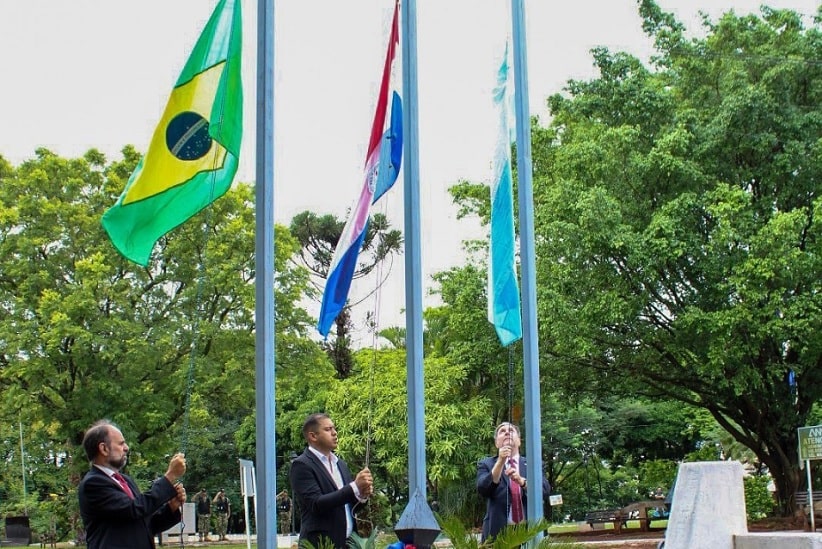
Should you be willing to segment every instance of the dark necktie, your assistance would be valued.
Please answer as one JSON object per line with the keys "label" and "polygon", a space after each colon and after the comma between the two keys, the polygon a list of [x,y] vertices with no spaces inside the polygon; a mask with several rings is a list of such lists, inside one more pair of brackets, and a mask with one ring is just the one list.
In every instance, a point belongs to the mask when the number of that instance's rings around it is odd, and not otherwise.
{"label": "dark necktie", "polygon": [[[522,522],[524,517],[522,501],[521,486],[510,477],[509,478],[509,486],[511,498],[511,514],[512,522],[516,524]],[[508,463],[509,467],[513,468],[517,471],[513,458],[509,458]]]}
{"label": "dark necktie", "polygon": [[119,472],[115,472],[112,476],[118,483],[128,496],[132,499],[134,499],[133,493],[130,487],[125,479]]}

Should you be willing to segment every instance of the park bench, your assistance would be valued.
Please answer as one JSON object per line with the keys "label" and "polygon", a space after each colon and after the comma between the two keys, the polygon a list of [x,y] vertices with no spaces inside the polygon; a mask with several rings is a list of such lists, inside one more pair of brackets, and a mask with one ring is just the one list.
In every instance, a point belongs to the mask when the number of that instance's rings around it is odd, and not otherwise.
{"label": "park bench", "polygon": [[614,526],[614,531],[618,533],[621,529],[624,519],[622,515],[621,509],[605,509],[588,511],[585,516],[585,523],[586,521],[593,530],[596,524],[601,524],[612,523]]}
{"label": "park bench", "polygon": [[[810,513],[811,505],[808,504],[808,493],[806,489],[795,493],[795,501],[797,510],[801,512],[805,519],[805,525],[808,530],[810,527]],[[822,508],[819,504],[822,500],[822,491],[813,491],[813,506],[815,513],[815,522],[818,522],[822,517]]]}
{"label": "park bench", "polygon": [[628,521],[635,521],[639,523],[640,530],[644,532],[650,530],[652,521],[664,520],[667,516],[667,507],[662,500],[646,500],[632,503],[620,509],[624,527]]}
{"label": "park bench", "polygon": [[57,548],[57,535],[56,530],[50,529],[43,532],[39,535],[41,549],[44,548]]}

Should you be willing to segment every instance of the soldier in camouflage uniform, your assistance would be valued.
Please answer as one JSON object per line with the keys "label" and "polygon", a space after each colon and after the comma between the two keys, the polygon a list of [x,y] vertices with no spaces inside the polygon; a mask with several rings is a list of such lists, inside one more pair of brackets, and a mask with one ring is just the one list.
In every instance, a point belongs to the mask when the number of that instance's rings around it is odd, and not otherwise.
{"label": "soldier in camouflage uniform", "polygon": [[211,541],[208,535],[210,528],[210,507],[211,501],[204,487],[195,497],[193,502],[196,504],[197,524],[197,528],[199,541]]}
{"label": "soldier in camouflage uniform", "polygon": [[285,535],[291,533],[292,517],[292,503],[287,491],[283,489],[276,497],[277,512],[280,534]]}
{"label": "soldier in camouflage uniform", "polygon": [[219,541],[228,540],[226,535],[227,529],[228,519],[230,515],[230,502],[225,494],[224,489],[221,489],[212,501],[216,516],[216,530],[219,536]]}

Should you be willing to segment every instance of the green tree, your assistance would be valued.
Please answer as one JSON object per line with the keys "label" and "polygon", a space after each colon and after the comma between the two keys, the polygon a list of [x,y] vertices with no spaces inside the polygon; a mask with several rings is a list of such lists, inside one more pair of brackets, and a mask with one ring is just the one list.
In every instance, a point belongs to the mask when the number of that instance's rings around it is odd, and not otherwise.
{"label": "green tree", "polygon": [[707,37],[687,39],[681,24],[650,0],[639,0],[643,26],[659,49],[652,71],[630,55],[597,49],[592,52],[601,76],[590,81],[570,81],[566,95],[555,95],[548,100],[553,117],[550,127],[535,130],[535,218],[541,351],[551,379],[568,391],[672,399],[708,410],[720,425],[751,450],[773,475],[784,513],[792,510],[792,496],[802,482],[797,466],[796,433],[822,395],[822,314],[819,181],[822,176],[822,43],[817,20],[812,28],[804,28],[800,17],[791,11],[763,8],[761,17],[726,14],[717,23],[705,22]]}
{"label": "green tree", "polygon": [[427,325],[436,327],[436,341],[431,341],[432,356],[443,356],[453,363],[462,365],[466,371],[461,387],[461,397],[466,400],[480,396],[491,402],[489,421],[494,425],[510,418],[519,423],[522,419],[522,392],[521,345],[517,342],[506,348],[500,344],[492,325],[487,319],[486,270],[472,261],[465,265],[435,274],[433,278],[439,285],[437,290],[444,304],[426,311],[425,317]]}
{"label": "green tree", "polygon": [[[385,494],[393,513],[388,524],[395,524],[408,498],[408,438],[406,358],[404,350],[386,350],[364,349],[356,353],[358,372],[340,383],[336,390],[328,394],[327,410],[334,420],[340,433],[340,453],[344,455],[352,469],[361,467],[368,463],[375,477],[376,489]],[[474,486],[477,460],[485,455],[485,442],[490,439],[493,428],[489,414],[489,402],[481,397],[465,401],[461,396],[461,386],[467,374],[466,368],[442,358],[427,358],[424,365],[425,393],[425,425],[427,476],[430,496],[434,498],[449,490],[463,494],[462,504],[474,511],[477,507],[470,504],[477,499]],[[477,433],[490,433],[480,437]],[[471,490],[463,489],[467,484]]]}
{"label": "green tree", "polygon": [[[0,279],[0,396],[4,425],[23,421],[27,453],[38,483],[39,496],[53,492],[73,503],[72,486],[56,479],[61,477],[75,483],[87,465],[79,444],[84,430],[95,419],[107,417],[121,425],[131,448],[130,472],[142,483],[164,470],[167,453],[190,446],[189,479],[200,480],[222,468],[224,475],[235,476],[237,451],[225,430],[250,415],[254,408],[254,217],[252,188],[240,184],[208,209],[160,240],[148,269],[127,262],[114,249],[100,226],[100,216],[115,200],[140,156],[128,146],[122,160],[108,164],[102,154],[92,149],[83,158],[63,159],[42,148],[33,159],[13,168],[0,157],[0,255],[4,260]],[[278,357],[285,362],[298,362],[310,318],[299,305],[307,287],[307,272],[289,262],[298,245],[283,227],[276,227],[275,288]]]}
{"label": "green tree", "polygon": [[[378,271],[381,275],[381,279],[376,281],[374,290],[355,303],[346,303],[335,320],[334,335],[332,341],[326,341],[321,344],[332,360],[339,378],[344,379],[350,375],[354,364],[350,335],[352,328],[351,309],[376,291],[387,279],[391,271],[390,262],[394,254],[401,252],[402,234],[399,230],[391,229],[388,218],[384,214],[376,213],[371,215],[359,255],[357,266],[353,274],[353,279],[357,279],[370,275],[379,266],[388,260],[388,267]],[[305,265],[314,276],[314,283],[317,297],[321,295],[320,286],[318,280],[327,278],[336,247],[346,223],[329,214],[319,215],[305,210],[294,217],[290,225],[291,232],[301,245],[297,255],[301,264]]]}

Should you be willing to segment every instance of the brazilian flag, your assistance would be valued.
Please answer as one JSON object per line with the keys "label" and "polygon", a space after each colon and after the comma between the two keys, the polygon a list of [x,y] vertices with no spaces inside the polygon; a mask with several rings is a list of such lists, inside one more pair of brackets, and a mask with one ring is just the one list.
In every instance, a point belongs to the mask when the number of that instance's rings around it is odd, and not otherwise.
{"label": "brazilian flag", "polygon": [[240,0],[220,0],[198,40],[172,92],[162,118],[155,131],[147,152],[134,171],[118,201],[102,216],[102,224],[117,249],[128,259],[144,266],[148,265],[152,249],[159,238],[191,217],[229,190],[237,169],[242,135],[241,32]]}

